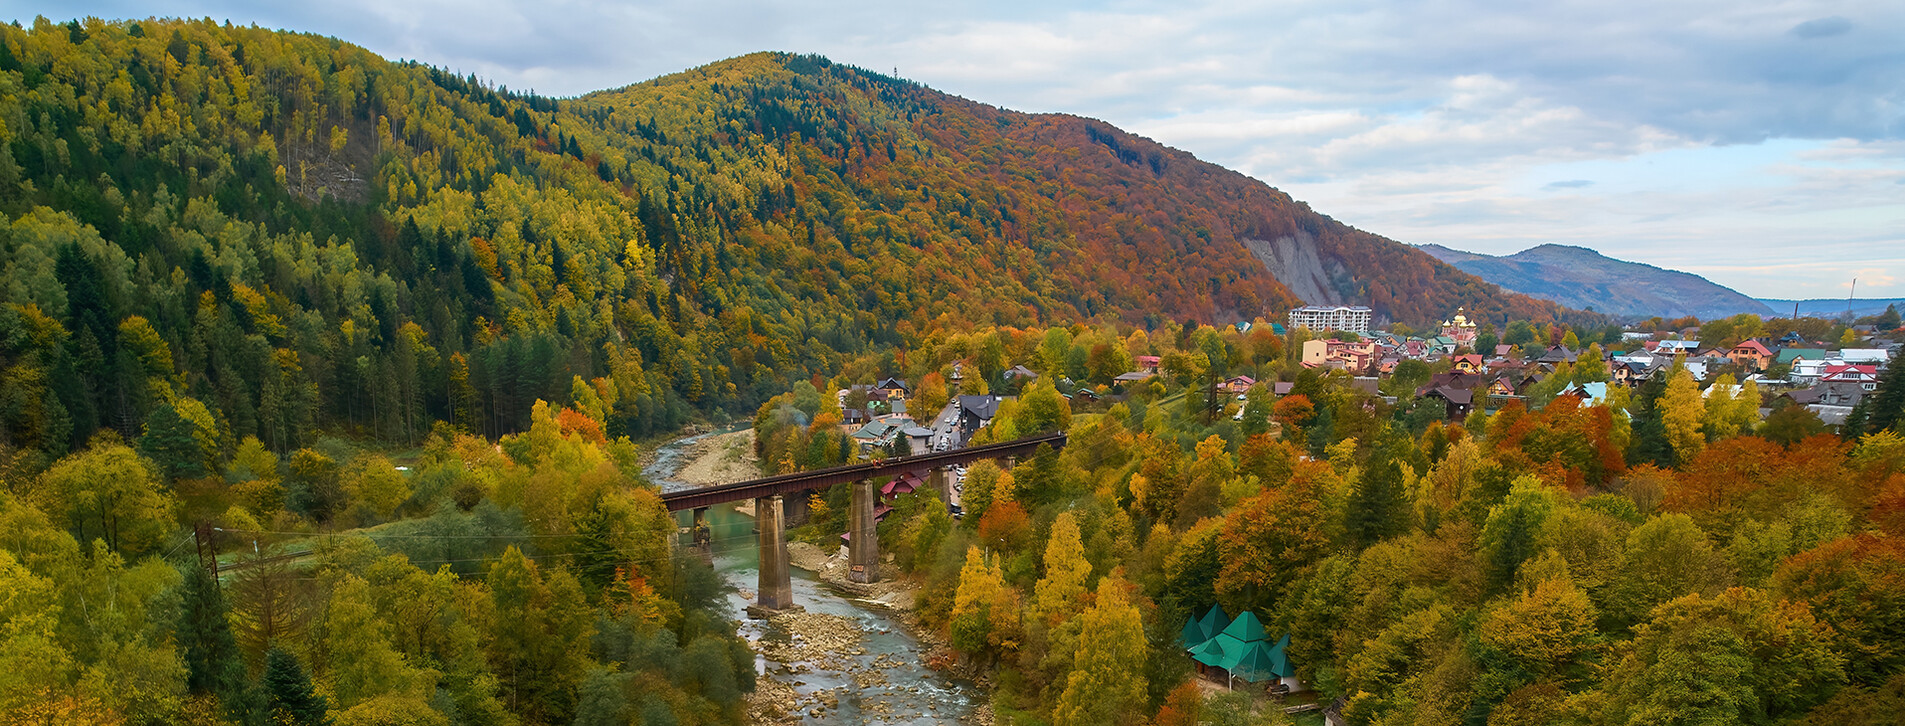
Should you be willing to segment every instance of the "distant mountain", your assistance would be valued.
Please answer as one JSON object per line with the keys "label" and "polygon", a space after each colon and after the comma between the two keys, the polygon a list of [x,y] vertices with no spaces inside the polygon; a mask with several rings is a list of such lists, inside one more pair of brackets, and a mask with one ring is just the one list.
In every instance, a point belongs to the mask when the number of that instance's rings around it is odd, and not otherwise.
{"label": "distant mountain", "polygon": [[1776,314],[1784,316],[1792,315],[1796,302],[1798,306],[1799,314],[1803,316],[1833,318],[1845,314],[1849,307],[1854,317],[1862,317],[1880,314],[1890,305],[1899,305],[1901,309],[1905,309],[1905,298],[1873,298],[1848,300],[1841,298],[1824,298],[1799,300],[1783,299],[1759,299],[1760,302],[1772,308]]}
{"label": "distant mountain", "polygon": [[1675,318],[1690,315],[1705,319],[1748,313],[1774,316],[1776,308],[1690,273],[1610,258],[1588,248],[1550,244],[1538,246],[1512,255],[1499,257],[1455,250],[1435,244],[1425,244],[1418,247],[1435,258],[1511,291],[1553,301],[1568,307],[1589,309],[1618,316]]}

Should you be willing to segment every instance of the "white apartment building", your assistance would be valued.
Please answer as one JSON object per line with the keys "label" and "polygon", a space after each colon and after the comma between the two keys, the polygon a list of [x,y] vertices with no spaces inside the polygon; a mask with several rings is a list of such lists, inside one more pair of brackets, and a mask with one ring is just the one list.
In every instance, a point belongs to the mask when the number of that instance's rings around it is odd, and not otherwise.
{"label": "white apartment building", "polygon": [[1289,314],[1289,324],[1291,328],[1303,327],[1315,331],[1345,330],[1360,333],[1367,333],[1372,319],[1372,310],[1367,306],[1305,306],[1293,309]]}

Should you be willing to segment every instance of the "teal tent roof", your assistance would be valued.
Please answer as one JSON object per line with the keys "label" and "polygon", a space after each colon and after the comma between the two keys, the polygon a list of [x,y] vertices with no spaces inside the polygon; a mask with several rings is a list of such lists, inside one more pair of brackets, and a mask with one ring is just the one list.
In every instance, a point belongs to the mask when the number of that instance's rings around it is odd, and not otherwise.
{"label": "teal tent roof", "polygon": [[1210,638],[1209,634],[1203,627],[1199,619],[1192,617],[1187,620],[1182,629],[1180,639],[1181,644],[1187,649],[1197,647]]}
{"label": "teal tent roof", "polygon": [[1232,674],[1249,682],[1258,682],[1288,677],[1291,673],[1284,646],[1287,639],[1273,646],[1267,641],[1255,641],[1249,644],[1232,667],[1228,669]]}
{"label": "teal tent roof", "polygon": [[1215,605],[1201,617],[1191,617],[1182,628],[1181,637],[1182,644],[1188,649],[1194,648],[1220,633],[1230,623],[1229,619],[1220,606]]}
{"label": "teal tent roof", "polygon": [[1200,624],[1206,633],[1206,638],[1212,637],[1224,631],[1231,621],[1229,617],[1219,605],[1214,605],[1200,620]]}
{"label": "teal tent roof", "polygon": [[1190,649],[1189,654],[1196,661],[1205,665],[1223,668],[1228,668],[1228,664],[1234,663],[1233,657],[1227,650],[1225,641],[1239,645],[1235,640],[1219,636],[1209,639],[1198,646]]}
{"label": "teal tent roof", "polygon": [[1242,642],[1259,641],[1264,640],[1267,635],[1260,622],[1252,612],[1246,611],[1241,613],[1228,626],[1223,629],[1222,633]]}

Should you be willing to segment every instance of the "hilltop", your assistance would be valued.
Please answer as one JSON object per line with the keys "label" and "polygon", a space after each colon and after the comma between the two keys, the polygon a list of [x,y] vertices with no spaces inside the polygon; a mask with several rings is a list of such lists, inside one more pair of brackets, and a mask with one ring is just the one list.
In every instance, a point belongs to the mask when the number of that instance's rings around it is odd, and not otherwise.
{"label": "hilltop", "polygon": [[1695,317],[1709,319],[1747,313],[1771,316],[1776,312],[1761,302],[1691,273],[1609,258],[1587,247],[1545,244],[1506,256],[1493,256],[1455,250],[1437,244],[1423,244],[1418,248],[1448,264],[1507,289],[1570,307],[1626,317]]}
{"label": "hilltop", "polygon": [[3,255],[8,365],[26,403],[0,413],[9,441],[60,452],[105,426],[131,437],[152,410],[159,381],[204,402],[231,441],[255,433],[279,451],[299,447],[320,427],[414,442],[438,419],[494,436],[526,428],[534,400],[569,400],[575,380],[603,379],[610,434],[669,431],[697,411],[740,412],[843,359],[985,324],[1023,327],[1097,319],[1150,328],[1169,321],[1274,318],[1299,301],[1368,303],[1382,317],[1423,323],[1464,305],[1478,320],[1553,319],[1559,306],[1504,292],[1407,246],[1341,225],[1262,183],[1087,118],[1009,112],[812,56],[759,53],[572,100],[521,94],[415,63],[393,62],[337,39],[196,21],[90,22],[0,29],[1,209],[13,227]]}

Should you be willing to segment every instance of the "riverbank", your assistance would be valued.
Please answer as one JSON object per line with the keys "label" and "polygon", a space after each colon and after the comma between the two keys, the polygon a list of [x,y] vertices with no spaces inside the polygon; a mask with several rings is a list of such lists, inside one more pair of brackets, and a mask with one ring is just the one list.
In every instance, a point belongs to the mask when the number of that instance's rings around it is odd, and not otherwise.
{"label": "riverbank", "polygon": [[688,462],[672,474],[672,479],[691,487],[704,487],[738,482],[762,477],[754,446],[756,433],[750,428],[731,432],[704,436],[693,443],[682,456]]}
{"label": "riverbank", "polygon": [[[871,585],[849,582],[845,550],[789,541],[795,600],[806,612],[780,614],[767,620],[743,620],[741,634],[755,650],[760,675],[757,688],[747,699],[746,710],[752,723],[776,725],[854,723],[920,726],[931,724],[990,725],[992,716],[984,701],[985,689],[962,678],[957,658],[936,633],[922,627],[912,612],[919,585],[888,562],[881,567],[881,581]],[[688,436],[670,443],[651,460],[647,475],[670,491],[759,478],[751,430]],[[721,542],[733,542],[716,550],[716,568],[733,588],[727,597],[737,616],[754,600],[753,546],[746,534],[752,527],[751,500],[709,511],[711,521]]]}

